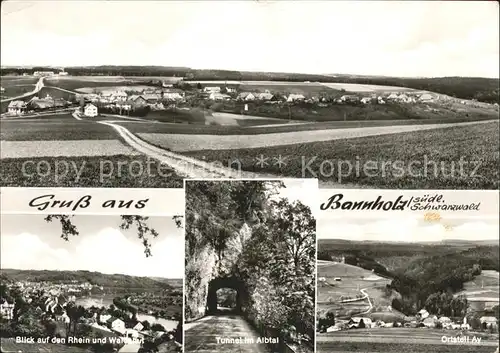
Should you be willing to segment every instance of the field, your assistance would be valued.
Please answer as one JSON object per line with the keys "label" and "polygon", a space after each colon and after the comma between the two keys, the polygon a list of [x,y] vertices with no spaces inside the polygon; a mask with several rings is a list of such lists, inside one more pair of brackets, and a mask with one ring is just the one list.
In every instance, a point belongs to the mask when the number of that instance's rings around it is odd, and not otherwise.
{"label": "field", "polygon": [[324,93],[328,94],[334,92],[335,90],[327,86],[313,83],[292,84],[288,83],[283,84],[272,82],[257,82],[253,83],[249,82],[248,83],[244,83],[239,86],[239,91],[262,92],[268,90],[275,93],[277,92],[284,93],[298,94],[302,94],[307,97],[314,94]]}
{"label": "field", "polygon": [[110,87],[117,86],[117,84],[128,84],[133,82],[125,79],[119,76],[113,77],[80,77],[82,76],[74,77],[69,76],[67,77],[61,77],[51,78],[45,79],[45,85],[59,87],[67,90],[74,91],[79,88],[90,87]]}
{"label": "field", "polygon": [[[423,131],[415,131],[375,136],[355,137],[355,129],[345,131],[346,135],[339,134],[337,140],[331,140],[336,132],[331,130],[326,136],[330,141],[305,143],[304,139],[286,139],[277,134],[271,138],[228,138],[224,140],[216,140],[214,136],[192,139],[188,136],[176,135],[175,139],[169,140],[150,134],[152,143],[160,143],[168,148],[191,149],[184,154],[211,162],[218,161],[223,163],[238,158],[242,170],[278,175],[286,177],[318,177],[322,183],[333,186],[343,184],[384,188],[433,189],[497,189],[499,185],[499,173],[498,169],[499,157],[499,122],[489,122]],[[262,142],[266,147],[234,149],[238,145],[256,145]],[[267,165],[256,165],[256,158],[261,156],[269,158]],[[272,159],[280,156],[287,159],[285,164],[270,163]],[[467,163],[463,167],[463,173],[458,173],[460,158]],[[311,139],[318,139],[318,131],[308,137]],[[233,149],[209,151],[216,148],[220,149],[225,147]],[[384,131],[398,131],[397,126]],[[275,143],[283,146],[271,146]],[[185,145],[189,138],[190,144]]]}
{"label": "field", "polygon": [[377,93],[388,92],[405,92],[416,91],[413,89],[404,87],[390,86],[386,86],[363,84],[359,84],[337,83],[323,83],[321,84],[332,89],[340,90],[343,89],[349,92],[368,92],[372,93],[377,92]]}
{"label": "field", "polygon": [[1,97],[2,99],[6,99],[14,97],[19,96],[32,91],[36,88],[34,84],[21,84],[19,85],[12,85],[7,87],[1,86],[5,88],[5,92],[2,92]]}
{"label": "field", "polygon": [[[317,273],[318,279],[318,293],[317,298],[318,310],[318,314],[322,315],[328,311],[334,311],[337,317],[350,317],[362,313],[371,311],[371,303],[367,298],[360,300],[349,302],[341,303],[341,296],[354,299],[357,295],[360,299],[366,296],[368,290],[377,295],[377,298],[383,298],[383,292],[374,291],[376,288],[383,287],[391,282],[390,280],[380,277],[370,271],[354,266],[342,263],[318,261]],[[340,278],[340,281],[336,281],[335,278]],[[320,281],[320,277],[325,279]]]}
{"label": "field", "polygon": [[101,157],[55,157],[31,158],[2,158],[2,167],[0,171],[1,181],[1,186],[34,187],[112,187],[135,188],[180,188],[183,184],[183,178],[179,177],[172,169],[156,160],[140,155],[136,156],[124,155],[113,155],[105,158]]}
{"label": "field", "polygon": [[[491,335],[482,333],[466,332],[464,337],[469,337],[469,343],[450,343],[441,341],[443,336],[448,337],[455,337],[458,333],[445,330],[431,330],[423,328],[412,329],[408,328],[392,328],[388,329],[381,328],[377,329],[361,329],[346,331],[321,334],[317,335],[317,352],[337,352],[392,353],[429,353],[433,352],[446,353],[458,352],[483,353],[493,353],[498,345],[498,335]],[[472,337],[481,338],[481,343],[471,342]]]}

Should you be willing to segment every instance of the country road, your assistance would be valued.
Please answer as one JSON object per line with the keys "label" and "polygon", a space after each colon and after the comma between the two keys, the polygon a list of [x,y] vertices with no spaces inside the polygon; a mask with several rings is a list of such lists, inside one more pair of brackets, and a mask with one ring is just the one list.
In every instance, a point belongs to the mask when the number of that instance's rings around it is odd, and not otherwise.
{"label": "country road", "polygon": [[[229,313],[224,315],[208,316],[203,318],[191,324],[186,325],[184,340],[184,350],[186,353],[191,352],[202,353],[217,353],[221,352],[232,353],[270,353],[265,343],[256,343],[259,335],[241,316]],[[228,339],[238,339],[247,341],[240,344],[234,343],[222,343],[217,341],[217,338]]]}
{"label": "country road", "polygon": [[359,314],[360,315],[362,315],[370,313],[373,308],[373,305],[367,292],[366,291],[367,288],[362,288],[364,289],[360,289],[360,291],[368,301],[369,307],[370,308],[366,311]]}

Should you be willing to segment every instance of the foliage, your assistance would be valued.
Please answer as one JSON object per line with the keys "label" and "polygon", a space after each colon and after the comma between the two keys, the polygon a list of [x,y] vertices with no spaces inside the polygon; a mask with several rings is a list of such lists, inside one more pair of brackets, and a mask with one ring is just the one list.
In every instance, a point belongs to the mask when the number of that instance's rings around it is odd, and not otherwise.
{"label": "foliage", "polygon": [[196,316],[198,308],[206,305],[206,294],[213,278],[229,278],[243,284],[235,286],[242,301],[243,314],[258,327],[277,334],[283,339],[290,340],[299,335],[314,338],[314,313],[315,283],[314,279],[315,249],[315,221],[308,206],[297,201],[292,203],[276,196],[284,185],[280,182],[249,181],[195,182],[187,181],[186,186],[186,316],[190,319]]}

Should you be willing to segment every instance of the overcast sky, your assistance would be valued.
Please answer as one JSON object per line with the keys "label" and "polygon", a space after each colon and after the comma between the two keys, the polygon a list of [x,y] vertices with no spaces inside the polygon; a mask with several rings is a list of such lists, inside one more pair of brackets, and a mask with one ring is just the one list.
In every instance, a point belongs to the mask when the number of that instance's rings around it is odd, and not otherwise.
{"label": "overcast sky", "polygon": [[1,230],[1,268],[48,270],[87,270],[110,274],[118,273],[128,275],[173,278],[182,278],[184,274],[184,243],[183,230],[177,228],[171,217],[151,217],[147,223],[160,233],[158,238],[152,240],[152,257],[145,258],[144,248],[135,230],[120,230],[120,216],[76,216],[72,219],[81,234],[66,241],[60,238],[61,228],[59,221],[48,223],[44,221],[44,215],[2,215]]}
{"label": "overcast sky", "polygon": [[2,1],[1,28],[1,65],[51,65],[64,66],[87,65],[156,65],[239,70],[317,73],[341,73],[398,76],[466,76],[499,77],[499,10],[497,1],[442,1],[382,1],[250,1],[157,1],[22,1]]}
{"label": "overcast sky", "polygon": [[336,219],[322,219],[317,221],[317,233],[318,239],[343,239],[357,241],[367,240],[378,241],[417,242],[439,241],[448,239],[461,240],[498,240],[499,229],[498,218],[476,219],[469,219],[465,220],[457,219],[445,219],[439,222],[431,222],[425,221],[422,216],[393,219],[381,219],[377,220],[369,219],[352,219],[348,220]]}

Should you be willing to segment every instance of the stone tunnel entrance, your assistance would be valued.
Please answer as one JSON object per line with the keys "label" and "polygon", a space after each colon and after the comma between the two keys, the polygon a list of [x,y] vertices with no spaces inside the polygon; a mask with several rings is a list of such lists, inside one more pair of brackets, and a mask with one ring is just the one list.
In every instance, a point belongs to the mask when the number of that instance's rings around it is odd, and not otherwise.
{"label": "stone tunnel entrance", "polygon": [[218,304],[218,291],[221,292],[220,290],[227,289],[231,289],[236,292],[232,308],[224,308],[229,309],[235,312],[240,313],[243,311],[244,303],[246,300],[246,289],[244,283],[236,277],[220,277],[214,279],[210,281],[208,290],[207,299],[207,314],[213,314],[220,313],[219,307],[221,302],[221,300]]}

